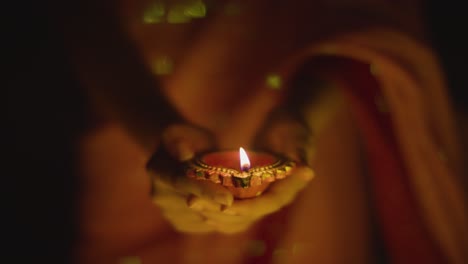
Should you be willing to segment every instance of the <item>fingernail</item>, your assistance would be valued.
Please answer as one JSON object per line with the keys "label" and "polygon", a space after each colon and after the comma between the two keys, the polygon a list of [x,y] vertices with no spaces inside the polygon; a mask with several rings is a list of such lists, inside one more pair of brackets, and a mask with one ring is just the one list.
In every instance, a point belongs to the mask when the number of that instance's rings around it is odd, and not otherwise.
{"label": "fingernail", "polygon": [[190,205],[189,204],[189,208],[193,209],[194,210],[199,211],[203,210],[203,205],[197,202],[194,203]]}
{"label": "fingernail", "polygon": [[233,202],[233,199],[232,195],[228,193],[220,192],[221,193],[216,193],[213,198],[213,200],[223,205],[230,206],[231,206]]}
{"label": "fingernail", "polygon": [[191,159],[194,155],[194,153],[187,143],[186,143],[182,141],[178,143],[177,148],[178,153],[178,157],[180,161],[186,161]]}
{"label": "fingernail", "polygon": [[200,202],[199,198],[195,196],[190,196],[187,200],[187,206],[192,209],[195,210],[199,211],[203,209],[203,205]]}

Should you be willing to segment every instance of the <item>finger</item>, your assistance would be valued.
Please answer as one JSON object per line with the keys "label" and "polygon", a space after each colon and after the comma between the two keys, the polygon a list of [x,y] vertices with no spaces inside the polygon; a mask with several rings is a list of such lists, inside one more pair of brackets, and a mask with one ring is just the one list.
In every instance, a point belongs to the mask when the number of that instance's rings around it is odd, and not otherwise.
{"label": "finger", "polygon": [[212,136],[206,131],[202,129],[187,125],[181,124],[175,124],[177,125],[172,125],[165,130],[163,134],[163,143],[168,151],[172,156],[176,158],[180,161],[184,161],[188,160],[192,158],[196,152],[198,152],[214,147],[214,142]]}
{"label": "finger", "polygon": [[216,202],[198,197],[194,195],[190,195],[187,199],[186,204],[191,209],[199,212],[203,212],[207,211],[220,213],[222,205]]}
{"label": "finger", "polygon": [[210,181],[204,180],[198,180],[185,177],[176,177],[168,179],[156,176],[152,179],[157,193],[157,190],[163,191],[172,191],[185,196],[194,195],[198,197],[206,200],[210,200],[228,207],[232,205],[234,198],[231,192],[225,188],[221,186]]}
{"label": "finger", "polygon": [[272,184],[268,190],[262,195],[257,198],[237,201],[229,208],[223,212],[227,214],[242,215],[253,215],[253,217],[260,217],[274,212],[288,204],[295,198],[299,191],[303,189],[314,176],[313,171],[308,167],[302,166],[294,169],[294,171],[287,177]]}
{"label": "finger", "polygon": [[181,232],[188,233],[207,233],[212,232],[216,230],[214,226],[210,225],[205,222],[207,220],[201,215],[193,212],[182,214],[179,212],[165,211],[164,216],[172,225],[176,230]]}
{"label": "finger", "polygon": [[277,153],[280,153],[293,160],[298,161],[303,161],[304,152],[302,149],[307,145],[311,134],[305,123],[289,114],[281,112],[277,113],[273,113],[267,122],[267,126],[261,131],[259,141],[263,148],[265,148]]}
{"label": "finger", "polygon": [[201,225],[205,222],[205,218],[201,215],[195,212],[188,210],[183,213],[175,211],[164,211],[162,215],[172,222],[180,225],[189,223],[193,223],[197,225]]}
{"label": "finger", "polygon": [[177,210],[181,211],[183,210],[187,210],[186,197],[181,195],[167,192],[158,192],[158,194],[153,196],[152,201],[154,204],[158,205],[161,209],[168,210]]}
{"label": "finger", "polygon": [[187,232],[197,232],[212,231],[212,227],[207,230],[204,230],[203,226],[206,226],[206,219],[203,215],[196,211],[189,208],[186,202],[187,198],[173,192],[162,191],[155,195],[152,201],[156,204],[162,209],[162,213],[166,220],[168,220],[177,230]]}
{"label": "finger", "polygon": [[218,233],[227,234],[233,234],[243,232],[247,230],[252,224],[254,222],[244,223],[224,224],[217,222],[209,220],[208,221],[207,219],[206,224],[213,227]]}
{"label": "finger", "polygon": [[296,123],[283,124],[289,127],[284,127],[283,130],[278,132],[278,137],[280,138],[277,142],[277,146],[278,152],[283,154],[287,157],[295,161],[301,162],[304,160],[302,151],[307,144],[308,146],[308,140],[309,136],[306,131],[306,130],[300,123]]}
{"label": "finger", "polygon": [[197,234],[201,234],[212,233],[216,231],[216,228],[210,225],[204,223],[200,224],[188,223],[177,223],[172,226],[178,231],[182,233]]}
{"label": "finger", "polygon": [[206,219],[214,222],[218,224],[218,226],[229,225],[247,225],[253,223],[256,219],[250,216],[236,215],[229,215],[222,212],[210,211],[201,211],[200,214],[204,216]]}
{"label": "finger", "polygon": [[230,206],[232,205],[234,198],[231,192],[225,188],[219,185],[207,180],[198,180],[184,177],[176,180],[174,188],[181,190],[187,193],[192,194],[206,200],[210,200],[223,205]]}

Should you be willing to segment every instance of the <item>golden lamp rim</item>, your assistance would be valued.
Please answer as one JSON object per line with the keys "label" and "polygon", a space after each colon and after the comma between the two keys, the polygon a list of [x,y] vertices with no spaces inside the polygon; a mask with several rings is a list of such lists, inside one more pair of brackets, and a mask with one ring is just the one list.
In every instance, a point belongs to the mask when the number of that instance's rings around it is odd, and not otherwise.
{"label": "golden lamp rim", "polygon": [[239,180],[248,180],[247,186],[243,186],[243,188],[259,185],[265,182],[272,182],[278,179],[282,179],[289,175],[291,170],[296,166],[297,163],[283,156],[263,151],[257,153],[262,153],[269,154],[277,158],[275,162],[268,166],[256,167],[251,168],[245,171],[223,167],[217,167],[209,165],[203,162],[202,158],[205,155],[218,152],[225,152],[223,151],[213,151],[200,154],[196,156],[188,162],[187,176],[190,177],[202,180],[210,180],[216,183],[226,186],[232,186],[232,180],[238,179]]}

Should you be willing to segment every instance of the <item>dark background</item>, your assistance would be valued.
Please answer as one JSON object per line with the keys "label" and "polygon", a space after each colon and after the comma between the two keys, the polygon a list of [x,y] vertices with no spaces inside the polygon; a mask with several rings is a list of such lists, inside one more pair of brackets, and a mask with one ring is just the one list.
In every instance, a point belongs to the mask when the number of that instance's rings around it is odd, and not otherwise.
{"label": "dark background", "polygon": [[[47,2],[18,1],[12,5],[5,6],[2,11],[5,19],[2,41],[7,46],[2,49],[4,66],[2,91],[6,92],[6,97],[2,97],[6,109],[2,127],[6,133],[2,138],[3,154],[2,192],[6,206],[2,213],[2,237],[4,242],[2,258],[14,257],[10,263],[30,263],[30,259],[37,263],[65,263],[72,262],[72,247],[77,235],[76,197],[80,190],[77,178],[77,169],[74,162],[76,156],[75,145],[79,136],[86,128],[86,102],[74,75],[61,39],[51,19]],[[466,68],[468,46],[464,36],[468,22],[460,4],[427,1],[425,8],[425,12],[434,46],[438,52],[448,80],[452,99],[459,112],[468,113],[467,97],[465,91],[468,86]]]}

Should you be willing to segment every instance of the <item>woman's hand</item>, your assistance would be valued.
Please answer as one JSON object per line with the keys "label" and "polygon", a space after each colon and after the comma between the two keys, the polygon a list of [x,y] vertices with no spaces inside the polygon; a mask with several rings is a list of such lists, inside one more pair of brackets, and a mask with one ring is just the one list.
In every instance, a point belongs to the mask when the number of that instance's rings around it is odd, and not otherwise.
{"label": "woman's hand", "polygon": [[172,125],[163,132],[163,143],[166,155],[159,155],[154,158],[154,163],[150,165],[150,170],[153,175],[153,202],[160,207],[164,216],[172,225],[178,231],[190,233],[203,233],[219,231],[211,218],[214,214],[223,214],[221,211],[225,208],[231,206],[233,202],[233,196],[229,191],[221,186],[209,181],[199,181],[185,177],[185,172],[180,170],[183,166],[183,162],[189,160],[198,152],[213,148],[213,143],[211,135],[203,130],[186,125]]}
{"label": "woman's hand", "polygon": [[[300,192],[314,176],[313,170],[307,165],[313,157],[314,149],[311,140],[311,134],[309,130],[303,122],[289,114],[274,112],[266,122],[264,127],[257,137],[257,147],[281,154],[295,161],[297,165],[288,177],[273,182],[263,194],[253,199],[235,200],[232,206],[226,209],[224,213],[235,217],[243,222],[247,226],[269,214],[275,213],[292,202]],[[231,227],[230,230],[241,231],[245,229],[241,225],[237,227]]]}
{"label": "woman's hand", "polygon": [[[159,166],[154,167],[154,189],[153,200],[162,210],[164,216],[176,229],[182,232],[193,233],[219,232],[228,234],[241,232],[245,230],[258,220],[267,215],[276,212],[293,201],[296,196],[307,184],[313,177],[313,171],[302,162],[304,152],[300,151],[305,135],[304,127],[289,119],[279,118],[270,122],[262,136],[264,140],[263,144],[267,145],[274,152],[281,153],[298,162],[297,166],[288,177],[273,183],[263,195],[252,199],[235,200],[230,192],[222,186],[209,181],[204,181],[186,178],[183,171],[177,171],[176,166],[165,162]],[[172,159],[177,159],[180,163],[193,157],[196,152],[214,148],[209,134],[201,130],[185,125],[176,125],[168,128],[163,135],[163,144]],[[161,169],[164,165],[172,167],[173,171]]]}

